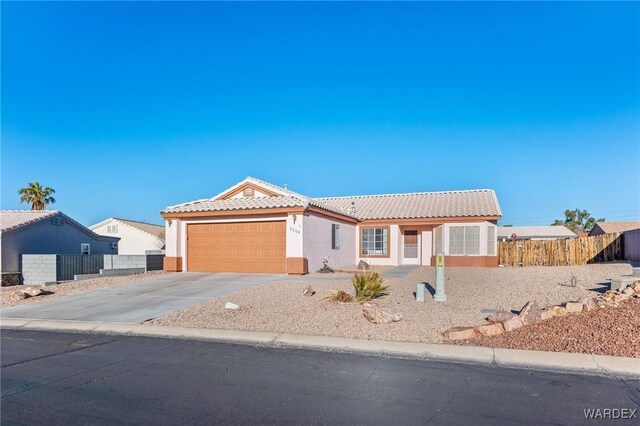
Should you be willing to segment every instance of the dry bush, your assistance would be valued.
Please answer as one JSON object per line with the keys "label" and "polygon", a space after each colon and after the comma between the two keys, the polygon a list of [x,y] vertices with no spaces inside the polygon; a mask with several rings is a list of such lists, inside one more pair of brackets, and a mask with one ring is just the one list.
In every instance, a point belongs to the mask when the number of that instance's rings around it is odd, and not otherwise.
{"label": "dry bush", "polygon": [[335,289],[328,290],[326,296],[322,299],[326,299],[330,300],[344,303],[348,303],[353,301],[353,296],[343,290]]}

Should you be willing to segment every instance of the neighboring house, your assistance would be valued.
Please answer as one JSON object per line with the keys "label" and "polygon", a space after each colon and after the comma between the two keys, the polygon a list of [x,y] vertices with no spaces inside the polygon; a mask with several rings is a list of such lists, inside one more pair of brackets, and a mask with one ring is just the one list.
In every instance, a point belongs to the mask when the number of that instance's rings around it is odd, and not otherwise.
{"label": "neighboring house", "polygon": [[592,230],[590,231],[589,236],[592,236],[605,234],[622,232],[640,229],[640,221],[631,221],[609,222],[606,221],[602,222],[597,222]]}
{"label": "neighboring house", "polygon": [[118,254],[118,244],[119,238],[102,236],[97,234],[61,212],[44,210],[40,211],[24,210],[0,210],[0,270],[4,276],[5,273],[21,273],[21,255],[26,254]]}
{"label": "neighboring house", "polygon": [[444,252],[447,266],[498,266],[496,222],[502,217],[494,190],[451,191],[343,197],[311,198],[254,178],[249,177],[212,198],[171,206],[160,212],[166,221],[166,246],[165,271],[228,271],[302,274],[319,269],[325,259],[334,267],[353,265],[362,260],[374,265],[433,265],[436,252]]}
{"label": "neighboring house", "polygon": [[157,225],[118,218],[110,218],[89,227],[90,229],[98,234],[106,236],[116,236],[120,238],[119,247],[119,254],[125,255],[144,254],[148,251],[156,251],[164,249],[165,244],[164,239],[165,227],[161,225]]}
{"label": "neighboring house", "polygon": [[520,226],[498,227],[498,241],[512,241],[515,234],[515,240],[547,240],[562,239],[577,238],[578,235],[566,227],[561,225],[551,225],[547,226]]}

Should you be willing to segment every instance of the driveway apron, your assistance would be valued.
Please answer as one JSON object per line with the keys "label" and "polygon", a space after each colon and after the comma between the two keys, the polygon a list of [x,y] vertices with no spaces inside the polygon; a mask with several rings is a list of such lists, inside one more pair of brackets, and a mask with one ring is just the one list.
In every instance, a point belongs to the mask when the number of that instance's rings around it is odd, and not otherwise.
{"label": "driveway apron", "polygon": [[[283,275],[265,274],[221,273],[203,273],[183,272],[155,277],[128,284],[123,284],[62,297],[48,301],[26,304],[2,309],[0,317],[7,318],[61,320],[88,321],[133,324],[138,323],[215,298],[221,297],[240,290],[283,278]],[[56,291],[54,286],[51,290]]]}

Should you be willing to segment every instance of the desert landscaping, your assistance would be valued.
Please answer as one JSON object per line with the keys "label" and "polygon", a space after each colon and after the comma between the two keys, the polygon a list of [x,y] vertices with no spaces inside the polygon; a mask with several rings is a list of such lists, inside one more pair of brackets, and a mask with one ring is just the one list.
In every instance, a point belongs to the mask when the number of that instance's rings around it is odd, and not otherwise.
{"label": "desert landscaping", "polygon": [[[603,293],[609,288],[609,279],[632,273],[631,265],[620,263],[579,266],[510,268],[447,268],[446,273],[446,302],[436,303],[428,294],[425,303],[415,301],[416,284],[420,282],[434,283],[434,269],[430,267],[418,267],[405,277],[386,279],[385,284],[389,285],[388,294],[375,300],[375,304],[393,314],[400,314],[401,320],[384,324],[375,324],[364,318],[362,306],[356,302],[344,303],[326,299],[326,294],[335,289],[353,293],[350,273],[314,274],[302,277],[291,277],[241,291],[154,319],[151,324],[206,328],[285,332],[289,333],[400,341],[439,343],[443,341],[441,332],[459,326],[475,326],[486,324],[486,317],[497,311],[517,311],[530,301],[535,301],[542,307],[578,300]],[[303,295],[303,288],[311,286],[315,294],[308,296]],[[238,309],[225,309],[227,302],[238,305]]]}

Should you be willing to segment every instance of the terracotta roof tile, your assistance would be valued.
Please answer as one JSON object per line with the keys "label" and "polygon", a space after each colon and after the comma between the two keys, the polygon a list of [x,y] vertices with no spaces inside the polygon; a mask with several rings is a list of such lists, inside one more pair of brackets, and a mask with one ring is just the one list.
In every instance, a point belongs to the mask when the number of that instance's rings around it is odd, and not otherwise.
{"label": "terracotta roof tile", "polygon": [[394,219],[502,216],[494,191],[484,189],[478,190],[416,193],[339,197],[313,198],[302,195],[279,186],[250,177],[246,178],[235,187],[249,181],[284,195],[271,197],[232,198],[218,201],[217,197],[167,207],[162,213],[179,213],[254,209],[261,208],[300,207],[315,206],[330,211],[363,220],[370,219]]}
{"label": "terracotta roof tile", "polygon": [[431,192],[361,196],[316,198],[315,201],[320,203],[325,202],[339,209],[354,209],[357,217],[363,220],[372,219],[402,219],[425,218],[460,217],[501,216],[501,212],[493,190],[470,190],[465,191]]}

